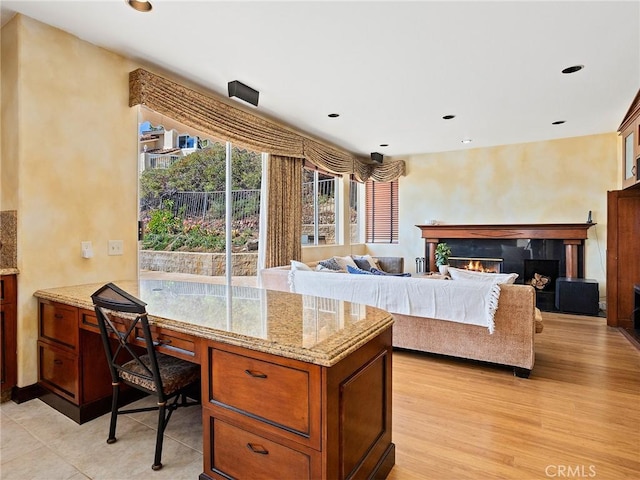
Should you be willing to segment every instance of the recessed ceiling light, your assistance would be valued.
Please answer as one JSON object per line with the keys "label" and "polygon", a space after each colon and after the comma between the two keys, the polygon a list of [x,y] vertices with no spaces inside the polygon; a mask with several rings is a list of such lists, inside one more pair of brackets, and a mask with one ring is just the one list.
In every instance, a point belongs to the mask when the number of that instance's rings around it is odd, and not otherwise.
{"label": "recessed ceiling light", "polygon": [[125,0],[129,6],[130,6],[134,9],[141,12],[148,12],[152,10],[152,5],[149,1],[139,0]]}
{"label": "recessed ceiling light", "polygon": [[558,125],[563,124],[567,121],[561,120],[557,121],[552,122],[552,125]]}
{"label": "recessed ceiling light", "polygon": [[455,118],[455,115],[449,114],[450,115],[446,115],[442,117],[443,119],[448,120]]}
{"label": "recessed ceiling light", "polygon": [[575,66],[571,66],[564,69],[562,71],[563,74],[569,74],[577,72],[583,69],[584,67],[584,65],[573,65]]}
{"label": "recessed ceiling light", "polygon": [[388,144],[381,144],[378,146],[383,147],[387,147],[390,145]]}
{"label": "recessed ceiling light", "polygon": [[330,113],[332,114],[328,114],[328,117],[332,118],[336,118],[340,116],[338,113]]}
{"label": "recessed ceiling light", "polygon": [[468,138],[466,138],[462,140],[462,143],[467,144],[468,144],[472,142],[472,139]]}

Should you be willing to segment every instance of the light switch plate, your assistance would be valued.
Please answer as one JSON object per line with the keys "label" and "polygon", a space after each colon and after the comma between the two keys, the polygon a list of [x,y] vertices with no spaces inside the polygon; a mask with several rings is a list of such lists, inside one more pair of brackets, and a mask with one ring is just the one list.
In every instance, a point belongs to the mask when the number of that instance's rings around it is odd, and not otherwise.
{"label": "light switch plate", "polygon": [[112,256],[113,255],[123,255],[123,240],[109,240],[108,243],[108,255]]}
{"label": "light switch plate", "polygon": [[92,258],[93,256],[92,244],[91,241],[85,241],[81,242],[81,253],[83,258]]}

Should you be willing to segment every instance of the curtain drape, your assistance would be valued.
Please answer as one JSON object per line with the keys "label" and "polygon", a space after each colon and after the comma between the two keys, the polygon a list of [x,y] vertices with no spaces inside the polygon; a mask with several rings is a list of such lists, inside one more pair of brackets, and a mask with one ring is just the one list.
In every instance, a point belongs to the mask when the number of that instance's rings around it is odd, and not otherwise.
{"label": "curtain drape", "polygon": [[302,163],[298,158],[274,155],[270,155],[268,162],[268,202],[265,255],[265,268],[286,265],[292,260],[301,260],[302,249],[301,244],[302,220]]}
{"label": "curtain drape", "polygon": [[230,141],[235,145],[253,150],[287,157],[306,158],[319,167],[336,174],[349,174],[354,173],[357,180],[363,182],[371,178],[380,181],[393,181],[405,172],[404,160],[387,160],[382,164],[375,164],[365,157],[360,157],[322,141],[312,138],[273,120],[243,110],[228,104],[212,96],[204,94],[164,78],[142,69],[137,69],[129,73],[129,106],[144,105],[155,111],[212,136]]}

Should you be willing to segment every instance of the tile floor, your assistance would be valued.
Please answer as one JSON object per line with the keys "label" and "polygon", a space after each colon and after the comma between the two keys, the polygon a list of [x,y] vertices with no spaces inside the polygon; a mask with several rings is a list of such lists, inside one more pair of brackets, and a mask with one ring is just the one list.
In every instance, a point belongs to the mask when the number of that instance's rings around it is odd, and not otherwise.
{"label": "tile floor", "polygon": [[[146,412],[119,416],[117,431],[118,442],[110,445],[106,444],[110,415],[106,414],[92,421],[79,425],[39,400],[35,399],[18,405],[11,401],[0,404],[0,479],[5,480],[82,480],[86,479],[121,480],[148,478],[153,474],[153,479],[195,480],[202,471],[202,411],[200,405],[177,410],[173,415],[165,431],[162,461],[163,469],[154,473],[151,469],[154,454],[157,416],[157,412]],[[152,405],[154,400],[148,397],[130,405],[143,406]]]}

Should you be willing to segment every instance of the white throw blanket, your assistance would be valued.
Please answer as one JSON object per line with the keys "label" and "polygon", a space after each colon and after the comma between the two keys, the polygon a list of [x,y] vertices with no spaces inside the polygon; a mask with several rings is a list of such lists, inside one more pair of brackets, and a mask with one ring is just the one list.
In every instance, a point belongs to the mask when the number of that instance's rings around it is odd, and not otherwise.
{"label": "white throw blanket", "polygon": [[411,277],[401,277],[336,273],[327,273],[299,270],[291,270],[289,274],[289,284],[291,292],[302,294],[331,298],[378,307],[391,313],[438,319],[488,327],[490,334],[494,329],[494,316],[497,309],[500,292],[500,284],[465,280],[453,280],[449,281]]}

